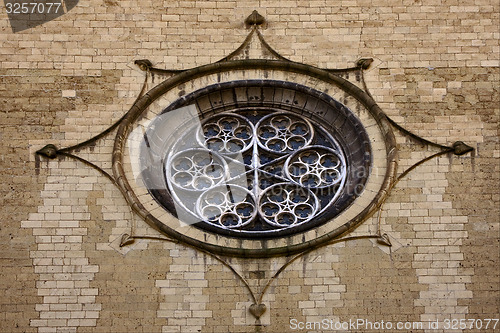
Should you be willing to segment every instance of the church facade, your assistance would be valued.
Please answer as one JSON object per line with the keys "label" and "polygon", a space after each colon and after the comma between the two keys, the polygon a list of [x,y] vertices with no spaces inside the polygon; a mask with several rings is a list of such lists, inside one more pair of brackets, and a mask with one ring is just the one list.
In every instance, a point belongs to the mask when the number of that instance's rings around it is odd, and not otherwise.
{"label": "church facade", "polygon": [[499,331],[500,282],[499,149],[499,4],[470,0],[454,3],[342,1],[335,4],[325,1],[166,1],[160,2],[79,0],[63,3],[61,14],[37,22],[33,16],[16,16],[7,4],[0,34],[2,60],[0,64],[2,216],[1,225],[0,332],[398,332]]}

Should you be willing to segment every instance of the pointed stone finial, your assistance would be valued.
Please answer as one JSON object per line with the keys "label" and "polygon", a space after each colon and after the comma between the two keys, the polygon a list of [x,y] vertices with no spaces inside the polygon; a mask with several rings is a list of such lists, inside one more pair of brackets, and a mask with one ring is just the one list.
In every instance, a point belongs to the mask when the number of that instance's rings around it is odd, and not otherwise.
{"label": "pointed stone finial", "polygon": [[249,308],[249,312],[257,319],[261,319],[259,318],[265,313],[267,308],[265,304],[261,303],[262,304],[257,304],[253,303]]}
{"label": "pointed stone finial", "polygon": [[462,141],[458,141],[454,143],[453,146],[454,151],[453,151],[455,155],[463,155],[474,150],[475,149],[467,145],[463,142]]}
{"label": "pointed stone finial", "polygon": [[50,159],[53,159],[57,157],[57,148],[56,146],[52,144],[48,144],[36,152],[36,154],[43,156]]}
{"label": "pointed stone finial", "polygon": [[373,58],[362,58],[358,60],[357,59],[356,66],[361,68],[362,69],[368,69],[369,67],[373,62]]}
{"label": "pointed stone finial", "polygon": [[134,62],[142,71],[146,71],[152,68],[153,67],[152,62],[146,59],[141,59],[139,60],[135,60]]}
{"label": "pointed stone finial", "polygon": [[384,233],[383,235],[379,236],[379,238],[377,238],[377,243],[379,243],[379,244],[391,247],[392,245],[388,235]]}
{"label": "pointed stone finial", "polygon": [[121,238],[120,245],[118,246],[123,247],[132,244],[135,242],[135,239],[131,236],[130,235],[125,233],[126,234],[123,234]]}
{"label": "pointed stone finial", "polygon": [[265,18],[261,15],[255,10],[245,19],[245,24],[249,26],[255,26],[253,25],[259,26],[265,23]]}

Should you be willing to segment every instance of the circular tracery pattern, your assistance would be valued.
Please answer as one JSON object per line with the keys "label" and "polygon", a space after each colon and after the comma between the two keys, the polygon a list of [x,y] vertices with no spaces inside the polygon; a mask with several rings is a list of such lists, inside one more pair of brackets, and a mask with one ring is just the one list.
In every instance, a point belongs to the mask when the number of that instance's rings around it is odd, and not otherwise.
{"label": "circular tracery pattern", "polygon": [[268,188],[262,193],[261,200],[260,213],[267,223],[277,227],[287,227],[292,226],[306,222],[313,218],[319,207],[317,198],[309,189],[288,184],[278,184]]}
{"label": "circular tracery pattern", "polygon": [[197,134],[198,142],[209,149],[224,154],[232,154],[244,151],[250,147],[253,137],[252,125],[243,117],[233,114],[229,115],[225,114],[224,115],[216,116],[209,119],[204,122]]}
{"label": "circular tracery pattern", "polygon": [[319,125],[290,112],[272,112],[268,110],[247,110],[239,113],[221,113],[209,117],[178,139],[166,161],[166,176],[172,196],[176,204],[196,218],[215,227],[245,234],[273,232],[302,225],[312,220],[334,203],[346,179],[347,164],[342,150],[333,136]]}
{"label": "circular tracery pattern", "polygon": [[289,158],[286,163],[286,172],[289,178],[293,180],[294,182],[303,186],[317,188],[322,188],[338,184],[345,176],[345,162],[342,156],[333,150],[322,147],[314,146],[296,153]]}
{"label": "circular tracery pattern", "polygon": [[242,187],[233,185],[228,186],[224,186],[215,187],[203,193],[198,200],[196,204],[197,213],[205,220],[225,228],[236,228],[241,227],[247,224],[255,217],[257,210],[251,193]]}
{"label": "circular tracery pattern", "polygon": [[280,113],[278,114],[272,114],[262,118],[256,126],[259,145],[266,150],[277,153],[288,153],[294,151],[303,147],[310,143],[313,137],[313,128],[309,121],[302,119],[295,115],[287,113]]}
{"label": "circular tracery pattern", "polygon": [[196,191],[204,190],[212,187],[222,182],[225,178],[227,170],[227,166],[223,158],[209,150],[197,148],[182,151],[169,158],[167,168],[168,178],[171,184],[178,188],[183,190]]}

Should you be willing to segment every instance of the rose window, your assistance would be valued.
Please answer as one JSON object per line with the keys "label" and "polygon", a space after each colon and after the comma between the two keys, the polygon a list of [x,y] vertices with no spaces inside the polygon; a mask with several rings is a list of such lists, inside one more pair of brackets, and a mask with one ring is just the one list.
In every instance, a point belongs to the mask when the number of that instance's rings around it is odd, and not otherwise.
{"label": "rose window", "polygon": [[209,227],[243,233],[269,233],[306,224],[326,210],[336,199],[345,182],[347,166],[343,151],[333,136],[318,124],[290,112],[261,109],[248,109],[243,111],[213,115],[194,125],[175,141],[165,161],[165,175],[169,190],[176,207],[192,217],[195,223],[202,222]]}
{"label": "rose window", "polygon": [[[288,90],[286,82],[270,81],[263,86],[261,82],[239,81],[210,87],[193,93],[171,104],[151,120],[140,132],[141,147],[139,157],[142,182],[156,202],[183,223],[212,233],[239,238],[274,238],[305,231],[330,221],[350,205],[363,189],[370,160],[369,143],[364,130],[350,110],[334,100],[323,100],[324,96],[310,89],[296,85]],[[327,123],[320,119],[331,119]]]}

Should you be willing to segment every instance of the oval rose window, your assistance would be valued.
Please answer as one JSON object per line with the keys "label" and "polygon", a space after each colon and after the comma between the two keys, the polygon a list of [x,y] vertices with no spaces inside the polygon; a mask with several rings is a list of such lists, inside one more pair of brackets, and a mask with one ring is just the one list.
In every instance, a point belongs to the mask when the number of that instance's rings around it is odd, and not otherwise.
{"label": "oval rose window", "polygon": [[144,143],[140,150],[140,166],[144,185],[159,204],[183,222],[204,230],[223,235],[246,238],[268,238],[279,237],[307,230],[329,221],[351,204],[363,189],[371,162],[371,151],[368,137],[358,118],[344,105],[325,94],[304,86],[282,81],[241,80],[208,86],[185,96],[168,106],[148,125],[143,134]]}

